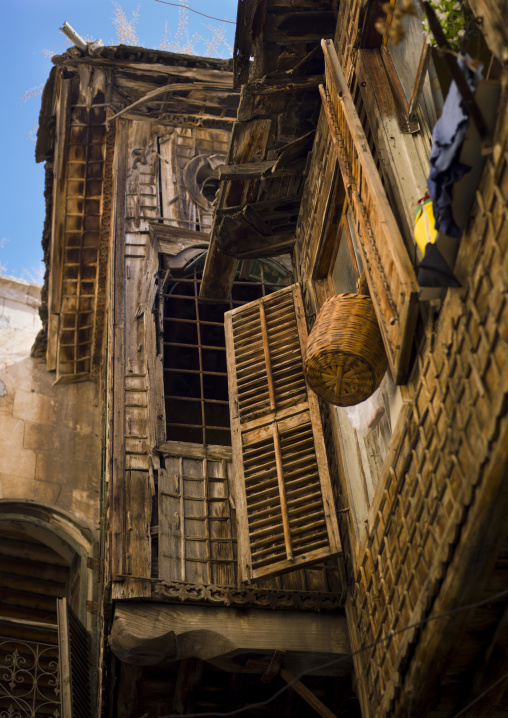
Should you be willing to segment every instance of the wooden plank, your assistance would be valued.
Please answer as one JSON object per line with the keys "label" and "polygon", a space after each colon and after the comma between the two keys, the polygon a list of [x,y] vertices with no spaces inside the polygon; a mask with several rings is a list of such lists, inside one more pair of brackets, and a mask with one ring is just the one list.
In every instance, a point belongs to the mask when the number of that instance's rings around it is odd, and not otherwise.
{"label": "wooden plank", "polygon": [[127,520],[126,553],[129,559],[128,564],[130,564],[128,573],[139,578],[150,578],[151,556],[150,526],[151,522],[153,488],[151,484],[149,472],[132,470],[125,473],[125,487]]}
{"label": "wooden plank", "polygon": [[155,325],[155,318],[152,312],[147,306],[144,312],[143,318],[144,322],[147,351],[147,378],[150,413],[150,449],[154,447],[159,446],[163,443],[166,437],[163,367],[161,350],[157,351],[158,344],[157,329]]}
{"label": "wooden plank", "polygon": [[125,466],[124,438],[125,416],[124,390],[125,364],[124,328],[125,322],[124,292],[125,282],[124,248],[125,226],[125,200],[127,173],[128,126],[122,122],[117,128],[117,163],[114,171],[116,188],[115,239],[113,246],[111,292],[111,325],[109,345],[111,349],[110,354],[110,408],[109,450],[110,500],[110,562],[111,580],[125,573],[125,510],[125,493],[124,488]]}
{"label": "wooden plank", "polygon": [[59,653],[60,677],[61,706],[62,718],[73,718],[72,700],[71,669],[70,642],[68,620],[68,607],[66,598],[57,599],[58,633]]}
{"label": "wooden plank", "polygon": [[181,546],[180,536],[183,532],[183,519],[180,515],[180,508],[179,497],[181,490],[181,482],[178,472],[178,459],[166,463],[166,469],[159,469],[158,478],[158,490],[159,512],[158,522],[159,530],[159,576],[160,580],[179,581],[181,577],[181,573],[179,561]]}
{"label": "wooden plank", "polygon": [[277,471],[277,477],[284,534],[284,538],[286,549],[286,557],[288,561],[293,561],[293,554],[291,533],[287,506],[286,491],[286,487],[284,481],[284,471],[282,463],[281,448],[279,432],[278,427],[275,421],[272,426],[276,465]]}
{"label": "wooden plank", "polygon": [[167,455],[178,456],[184,456],[190,458],[202,459],[207,455],[210,459],[217,460],[224,459],[228,461],[232,460],[232,450],[230,446],[208,445],[196,444],[188,442],[168,441],[158,447],[159,453]]}
{"label": "wooden plank", "polygon": [[[219,85],[224,88],[228,88],[232,87],[233,81],[233,73],[225,69],[217,69],[187,66],[188,67],[181,66],[181,55],[175,54],[173,56],[175,61],[174,65],[158,63],[131,62],[119,60],[113,60],[103,57],[96,58],[92,57],[77,58],[73,58],[72,62],[78,64],[84,64],[104,66],[114,66],[120,76],[127,77],[129,72],[141,72],[146,77],[147,73],[156,75],[161,74],[174,76],[180,78],[184,77],[196,82],[209,83]],[[225,61],[218,60],[217,63],[224,63]],[[213,58],[209,64],[216,62]]]}
{"label": "wooden plank", "polygon": [[[239,415],[236,368],[236,364],[233,351],[226,350],[228,381],[228,391],[230,406],[232,455],[233,459],[233,475],[241,478],[243,469],[242,452],[242,440]],[[239,567],[246,567],[247,576],[241,576],[242,580],[250,584],[251,572],[250,544],[248,538],[248,517],[245,492],[240,485],[240,481],[236,480],[233,485],[234,489],[234,497],[237,520],[238,541],[237,548],[237,559]],[[226,347],[232,347],[234,343],[232,320],[231,315],[228,311],[224,316],[224,326]]]}
{"label": "wooden plank", "polygon": [[280,675],[293,690],[297,693],[323,718],[336,718],[335,714],[323,704],[321,700],[295,676],[287,669],[281,666],[280,671]]}

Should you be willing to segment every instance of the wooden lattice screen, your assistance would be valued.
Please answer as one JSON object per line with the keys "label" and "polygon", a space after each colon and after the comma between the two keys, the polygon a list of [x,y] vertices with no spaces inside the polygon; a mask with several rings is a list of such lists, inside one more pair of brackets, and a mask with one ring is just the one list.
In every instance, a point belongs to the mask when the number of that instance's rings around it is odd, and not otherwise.
{"label": "wooden lattice screen", "polygon": [[232,432],[233,458],[238,526],[238,561],[242,580],[247,581],[292,570],[338,554],[341,548],[317,399],[306,383],[303,371],[302,352],[307,336],[300,285],[294,285],[225,314],[225,322]]}
{"label": "wooden lattice screen", "polygon": [[322,40],[322,46],[324,51],[326,87],[319,86],[327,120],[354,219],[371,296],[373,301],[395,383],[404,383],[408,374],[411,345],[416,320],[418,285],[405,245],[387,198],[383,185],[336,53],[332,41]]}

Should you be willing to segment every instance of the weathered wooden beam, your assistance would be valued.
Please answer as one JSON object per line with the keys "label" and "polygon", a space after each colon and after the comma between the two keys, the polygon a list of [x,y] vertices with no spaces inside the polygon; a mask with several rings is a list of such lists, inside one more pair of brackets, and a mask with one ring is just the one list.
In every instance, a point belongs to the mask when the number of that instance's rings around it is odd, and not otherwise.
{"label": "weathered wooden beam", "polygon": [[123,121],[117,129],[117,147],[120,148],[114,170],[114,176],[117,192],[115,211],[115,239],[112,258],[112,273],[110,287],[111,317],[108,342],[110,349],[110,378],[108,399],[110,407],[108,441],[109,471],[110,481],[108,486],[111,517],[109,524],[109,545],[110,577],[113,579],[125,573],[126,555],[125,548],[125,520],[126,516],[125,493],[125,420],[124,385],[126,361],[125,352],[125,265],[124,261],[126,226],[126,195],[128,160],[128,128]]}
{"label": "weathered wooden beam", "polygon": [[292,689],[300,695],[322,718],[337,718],[335,714],[308,688],[287,669],[281,666],[280,673],[281,677],[290,685]]}
{"label": "weathered wooden beam", "polygon": [[[217,245],[216,232],[216,221],[217,213],[215,213],[210,235],[211,243],[203,272],[200,290],[200,299],[208,301],[224,299],[229,297],[239,261],[234,258],[224,256]],[[264,119],[247,122],[237,122],[233,130],[228,157],[228,164],[237,164],[263,161],[265,156],[268,140],[272,125],[272,119]],[[218,198],[218,207],[242,204],[250,200],[249,185],[245,185],[240,181],[225,181],[220,188]]]}
{"label": "weathered wooden beam", "polygon": [[[167,65],[160,63],[135,63],[101,57],[84,57],[80,58],[73,58],[71,64],[84,64],[104,66],[106,65],[115,66],[119,74],[123,71],[134,72],[142,72],[145,77],[147,73],[159,75],[168,75],[180,78],[184,77],[195,81],[208,82],[221,85],[226,88],[232,88],[233,84],[233,73],[226,70],[216,69],[218,70],[195,67],[183,67],[179,64],[171,65]],[[181,55],[175,55],[175,60],[181,63]]]}
{"label": "weathered wooden beam", "polygon": [[202,301],[215,301],[228,298],[229,297],[238,265],[238,260],[234,257],[222,255],[215,244],[210,247],[208,252],[202,276],[199,299]]}
{"label": "weathered wooden beam", "polygon": [[[341,675],[344,671],[343,661],[349,657],[350,647],[345,616],[338,615],[328,616],[309,612],[305,614],[280,611],[243,612],[221,607],[206,607],[166,604],[152,604],[139,601],[117,602],[109,642],[112,652],[126,663],[140,665],[154,665],[160,662],[196,658],[210,662],[228,671],[250,670],[237,658],[240,654],[263,653],[271,655],[277,650],[286,651],[285,662],[289,670],[300,670],[297,665],[318,675]],[[336,664],[320,670],[319,665],[338,659]]]}
{"label": "weathered wooden beam", "polygon": [[258,259],[267,257],[278,256],[290,252],[294,245],[295,239],[294,233],[288,233],[288,238],[284,235],[272,235],[273,242],[261,248],[243,251],[237,255],[237,258],[242,260],[253,259]]}

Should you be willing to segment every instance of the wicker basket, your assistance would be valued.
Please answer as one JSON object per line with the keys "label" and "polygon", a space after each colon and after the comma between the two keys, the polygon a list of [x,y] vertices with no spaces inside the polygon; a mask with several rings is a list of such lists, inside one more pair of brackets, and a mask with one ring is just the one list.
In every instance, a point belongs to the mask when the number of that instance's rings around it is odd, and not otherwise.
{"label": "wicker basket", "polygon": [[365,400],[377,389],[387,368],[387,360],[372,301],[368,296],[353,294],[340,294],[329,299],[323,306],[309,336],[304,364],[305,373],[310,384],[314,391],[331,403],[341,406],[352,406]]}

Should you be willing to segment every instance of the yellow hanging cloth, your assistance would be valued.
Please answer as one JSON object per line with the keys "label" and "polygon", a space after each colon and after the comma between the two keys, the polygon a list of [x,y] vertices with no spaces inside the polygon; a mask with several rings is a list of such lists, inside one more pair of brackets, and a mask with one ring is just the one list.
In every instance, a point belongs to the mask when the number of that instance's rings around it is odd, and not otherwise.
{"label": "yellow hanging cloth", "polygon": [[414,235],[416,243],[424,256],[426,246],[429,242],[434,243],[438,234],[434,227],[435,223],[432,201],[427,197],[419,201],[417,210],[415,216],[415,231]]}

